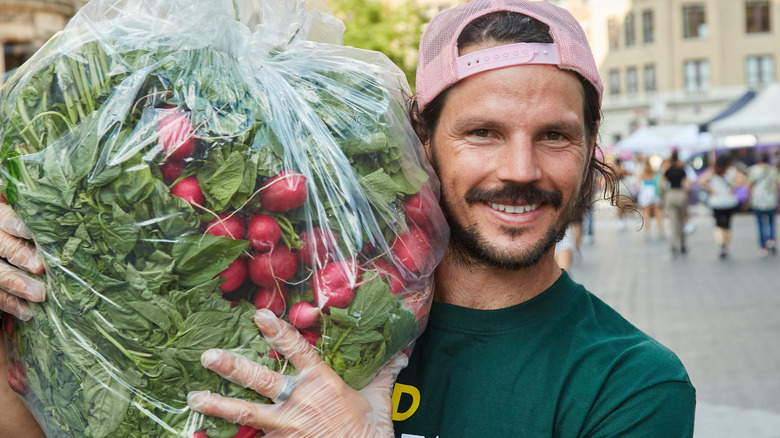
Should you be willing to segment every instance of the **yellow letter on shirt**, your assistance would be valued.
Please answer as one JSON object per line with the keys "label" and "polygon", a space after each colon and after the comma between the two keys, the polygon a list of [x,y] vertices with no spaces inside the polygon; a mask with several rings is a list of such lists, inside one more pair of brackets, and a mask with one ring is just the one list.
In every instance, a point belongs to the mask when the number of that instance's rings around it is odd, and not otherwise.
{"label": "yellow letter on shirt", "polygon": [[[396,383],[394,389],[392,397],[393,409],[393,421],[404,421],[413,415],[418,408],[420,403],[420,393],[418,389],[413,386]],[[402,413],[398,411],[401,398],[404,393],[409,394],[412,398],[412,402],[411,406],[407,411]]]}

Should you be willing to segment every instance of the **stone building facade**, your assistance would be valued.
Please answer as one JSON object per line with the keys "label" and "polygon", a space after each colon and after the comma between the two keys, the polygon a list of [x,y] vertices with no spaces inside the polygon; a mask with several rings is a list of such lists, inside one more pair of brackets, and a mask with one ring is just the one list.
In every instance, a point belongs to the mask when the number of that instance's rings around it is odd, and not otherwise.
{"label": "stone building facade", "polygon": [[5,73],[18,67],[42,46],[50,37],[63,28],[75,13],[87,1],[79,0],[0,0],[0,55],[0,83],[2,83]]}

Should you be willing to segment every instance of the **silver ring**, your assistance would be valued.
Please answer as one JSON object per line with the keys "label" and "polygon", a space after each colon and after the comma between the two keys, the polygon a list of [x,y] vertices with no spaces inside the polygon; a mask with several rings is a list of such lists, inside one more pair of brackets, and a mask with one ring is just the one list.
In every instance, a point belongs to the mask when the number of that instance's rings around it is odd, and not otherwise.
{"label": "silver ring", "polygon": [[272,399],[273,402],[278,404],[283,402],[287,400],[290,396],[294,388],[294,384],[292,380],[289,376],[285,376],[285,384],[281,391]]}

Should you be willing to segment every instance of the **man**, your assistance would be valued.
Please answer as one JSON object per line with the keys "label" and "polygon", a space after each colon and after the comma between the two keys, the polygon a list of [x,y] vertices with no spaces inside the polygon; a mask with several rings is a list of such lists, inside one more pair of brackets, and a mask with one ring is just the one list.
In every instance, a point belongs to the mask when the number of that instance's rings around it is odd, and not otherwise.
{"label": "man", "polygon": [[[427,329],[417,341],[407,368],[400,373],[392,396],[395,436],[408,438],[468,436],[513,437],[692,437],[695,393],[683,366],[673,353],[643,333],[563,273],[554,260],[554,247],[569,224],[581,220],[596,189],[598,173],[603,173],[609,187],[616,188],[616,176],[595,157],[602,85],[582,29],[568,12],[545,2],[478,0],[440,13],[428,26],[420,46],[417,83],[418,96],[412,120],[442,183],[442,205],[452,229],[450,248],[436,271],[436,289]],[[276,406],[259,406],[207,394],[193,394],[189,402],[194,409],[283,435],[308,436],[389,436],[384,386],[393,370],[383,372],[369,393],[360,394],[344,389],[289,327],[259,313],[258,326],[303,372],[304,378],[285,378],[222,352],[206,352],[204,365],[277,400]],[[319,373],[323,383],[318,386],[310,377]]]}
{"label": "man", "polygon": [[260,309],[255,320],[266,338],[300,370],[298,377],[285,377],[225,351],[211,350],[202,354],[205,367],[274,399],[274,405],[259,405],[206,393],[191,393],[189,400],[192,409],[264,430],[270,436],[345,437],[450,437],[454,436],[531,437],[610,436],[683,437],[692,435],[694,392],[682,365],[672,353],[634,327],[568,277],[554,262],[554,246],[569,224],[580,220],[589,203],[601,172],[613,188],[615,176],[595,156],[602,86],[582,29],[568,13],[545,2],[480,0],[443,12],[430,23],[421,44],[417,86],[418,98],[413,118],[426,151],[442,182],[442,205],[453,231],[450,249],[436,271],[436,289],[427,330],[417,342],[408,367],[401,372],[391,397],[392,380],[406,358],[398,357],[368,387],[358,392],[346,387],[292,327]]}

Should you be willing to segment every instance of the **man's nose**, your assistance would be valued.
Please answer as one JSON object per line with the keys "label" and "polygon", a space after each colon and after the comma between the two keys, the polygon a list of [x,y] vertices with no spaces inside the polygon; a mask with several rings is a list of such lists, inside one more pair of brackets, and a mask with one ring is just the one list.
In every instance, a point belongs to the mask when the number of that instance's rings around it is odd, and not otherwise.
{"label": "man's nose", "polygon": [[535,182],[541,179],[542,175],[542,171],[539,160],[538,151],[536,151],[532,140],[525,138],[517,138],[505,143],[503,152],[500,157],[498,178],[504,181],[519,183],[526,183]]}

